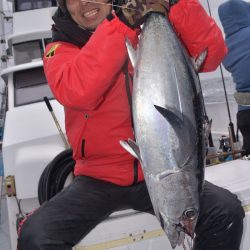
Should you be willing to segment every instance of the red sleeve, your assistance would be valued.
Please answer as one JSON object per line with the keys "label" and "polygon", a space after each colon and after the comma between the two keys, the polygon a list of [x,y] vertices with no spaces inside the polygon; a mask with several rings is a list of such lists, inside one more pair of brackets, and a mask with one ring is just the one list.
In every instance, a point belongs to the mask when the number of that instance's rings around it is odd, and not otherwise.
{"label": "red sleeve", "polygon": [[76,46],[69,43],[61,42],[51,43],[46,49],[44,60],[44,69],[47,80],[56,99],[64,106],[82,110],[86,110],[94,109],[102,100],[105,93],[115,82],[127,57],[127,51],[125,43],[126,36],[134,45],[137,41],[137,36],[136,32],[130,29],[116,17],[110,21],[105,20],[98,27],[86,45],[81,50]]}
{"label": "red sleeve", "polygon": [[172,7],[169,14],[169,18],[173,25],[177,33],[180,37],[186,47],[188,51],[191,56],[196,58],[199,54],[207,48],[208,50],[208,54],[206,59],[201,70],[203,72],[207,72],[212,71],[216,69],[223,59],[227,52],[227,48],[223,38],[222,32],[215,22],[206,12],[198,0],[179,0],[179,2]]}

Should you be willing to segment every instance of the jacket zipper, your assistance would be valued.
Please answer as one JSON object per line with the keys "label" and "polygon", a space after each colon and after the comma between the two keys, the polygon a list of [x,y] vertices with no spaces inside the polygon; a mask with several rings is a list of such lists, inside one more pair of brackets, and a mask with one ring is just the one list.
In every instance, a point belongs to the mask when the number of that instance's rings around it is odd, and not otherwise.
{"label": "jacket zipper", "polygon": [[[130,77],[128,70],[128,60],[127,60],[124,66],[124,73],[125,77],[126,91],[128,99],[128,104],[129,102],[130,109],[131,125],[133,130],[134,130],[134,126],[132,114],[132,97],[130,89],[130,79],[132,79],[132,77]],[[133,184],[136,184],[138,181],[138,160],[136,159],[134,159],[134,175]]]}

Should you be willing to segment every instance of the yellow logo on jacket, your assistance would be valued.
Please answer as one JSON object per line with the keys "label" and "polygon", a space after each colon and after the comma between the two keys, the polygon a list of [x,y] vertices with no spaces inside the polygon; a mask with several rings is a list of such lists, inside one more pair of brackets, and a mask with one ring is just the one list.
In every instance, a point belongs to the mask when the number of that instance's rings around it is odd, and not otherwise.
{"label": "yellow logo on jacket", "polygon": [[47,51],[46,58],[54,57],[53,56],[55,55],[56,49],[62,44],[56,44],[52,46],[48,52]]}

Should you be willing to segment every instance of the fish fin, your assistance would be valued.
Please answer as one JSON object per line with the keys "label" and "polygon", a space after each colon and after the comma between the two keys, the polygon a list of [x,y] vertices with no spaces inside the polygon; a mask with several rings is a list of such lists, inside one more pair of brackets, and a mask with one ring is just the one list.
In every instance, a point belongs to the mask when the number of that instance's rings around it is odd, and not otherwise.
{"label": "fish fin", "polygon": [[137,60],[137,52],[133,47],[129,40],[127,38],[126,40],[126,45],[129,57],[133,67],[135,67]]}
{"label": "fish fin", "polygon": [[[173,110],[156,105],[154,105],[157,110],[163,115],[170,124],[176,133],[178,138],[179,138],[180,143],[181,141],[183,143],[181,144],[189,147],[190,146],[194,144],[192,143],[194,139],[192,135],[196,134],[195,129],[187,117],[184,117],[181,113],[176,110]],[[186,156],[186,159],[182,162],[181,166],[184,166],[189,163],[190,160],[192,159],[195,148],[196,147],[191,147],[191,151],[189,152],[190,154]]]}
{"label": "fish fin", "polygon": [[199,54],[196,59],[192,58],[191,60],[194,68],[197,73],[201,70],[200,69],[202,66],[206,58],[208,53],[208,49],[207,48]]}
{"label": "fish fin", "polygon": [[121,146],[133,156],[139,160],[140,162],[141,160],[141,158],[139,148],[137,144],[132,139],[128,139],[128,141],[121,140],[120,143]]}
{"label": "fish fin", "polygon": [[183,122],[183,118],[179,116],[177,112],[171,111],[170,109],[166,108],[156,105],[153,106],[167,119],[167,120],[172,126],[174,128],[180,128],[180,126],[182,127]]}

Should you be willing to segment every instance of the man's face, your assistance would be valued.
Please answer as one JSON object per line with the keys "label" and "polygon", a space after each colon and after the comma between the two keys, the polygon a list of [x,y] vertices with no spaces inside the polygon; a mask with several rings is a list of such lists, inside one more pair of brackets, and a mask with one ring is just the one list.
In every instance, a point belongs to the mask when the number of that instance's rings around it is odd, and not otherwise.
{"label": "man's face", "polygon": [[104,20],[111,11],[113,7],[109,4],[102,4],[108,2],[108,0],[93,0],[93,2],[90,1],[92,0],[66,0],[67,9],[71,15],[72,19],[83,28],[85,28],[89,30],[95,30],[98,25]]}

